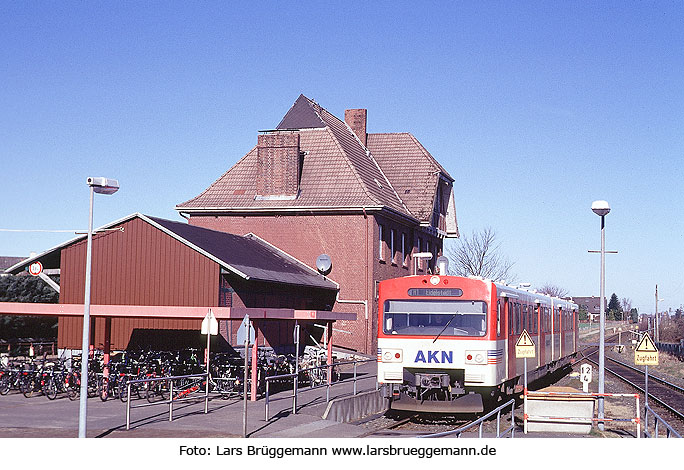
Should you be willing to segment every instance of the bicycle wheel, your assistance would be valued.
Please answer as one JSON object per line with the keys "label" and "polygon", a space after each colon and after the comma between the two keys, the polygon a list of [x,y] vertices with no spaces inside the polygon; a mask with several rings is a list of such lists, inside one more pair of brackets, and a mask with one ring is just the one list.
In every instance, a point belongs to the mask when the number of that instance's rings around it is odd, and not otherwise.
{"label": "bicycle wheel", "polygon": [[102,401],[106,401],[109,397],[109,379],[106,377],[101,377],[98,381],[98,387],[97,391],[98,395],[101,400]]}
{"label": "bicycle wheel", "polygon": [[155,382],[149,382],[146,391],[145,395],[148,402],[152,403],[155,401],[158,394],[159,382],[157,381],[153,381]]}
{"label": "bicycle wheel", "polygon": [[128,382],[128,378],[122,378],[118,381],[117,386],[117,393],[118,397],[122,402],[126,402],[128,397],[127,395],[128,391],[128,386],[127,388]]}
{"label": "bicycle wheel", "polygon": [[36,382],[34,377],[30,377],[26,376],[22,381],[20,387],[21,392],[26,398],[30,398],[33,394],[36,386]]}
{"label": "bicycle wheel", "polygon": [[76,373],[70,373],[67,379],[67,387],[66,389],[68,398],[72,401],[79,397],[80,393],[80,384]]}
{"label": "bicycle wheel", "polygon": [[10,375],[9,373],[6,373],[1,376],[0,377],[0,395],[6,395],[9,391],[11,386]]}
{"label": "bicycle wheel", "polygon": [[42,387],[42,391],[46,396],[50,400],[54,400],[57,395],[57,385],[55,381],[54,377],[48,377],[44,382]]}
{"label": "bicycle wheel", "polygon": [[[88,376],[88,383],[87,387],[88,391],[88,398],[92,398],[99,395],[99,380],[96,373],[89,371]],[[80,388],[80,382],[79,385]]]}
{"label": "bicycle wheel", "polygon": [[159,395],[162,400],[166,400],[169,396],[169,389],[170,389],[168,380],[163,380],[156,383],[160,384],[159,385],[158,392]]}

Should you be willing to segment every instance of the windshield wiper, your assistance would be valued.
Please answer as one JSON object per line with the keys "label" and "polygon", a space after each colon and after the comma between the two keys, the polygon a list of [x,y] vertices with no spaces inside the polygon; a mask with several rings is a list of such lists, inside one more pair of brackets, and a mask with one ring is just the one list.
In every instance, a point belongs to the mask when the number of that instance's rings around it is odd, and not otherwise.
{"label": "windshield wiper", "polygon": [[433,343],[435,343],[437,339],[441,336],[453,320],[459,314],[455,312],[445,325],[444,327],[437,336],[433,339]]}

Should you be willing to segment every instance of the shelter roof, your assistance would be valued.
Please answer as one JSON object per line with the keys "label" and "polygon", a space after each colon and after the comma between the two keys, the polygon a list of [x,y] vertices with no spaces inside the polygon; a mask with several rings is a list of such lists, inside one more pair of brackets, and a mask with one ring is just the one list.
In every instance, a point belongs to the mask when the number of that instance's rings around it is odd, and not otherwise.
{"label": "shelter roof", "polygon": [[[332,290],[338,290],[338,285],[297,259],[252,234],[241,236],[190,225],[185,223],[135,213],[106,225],[97,230],[116,228],[135,218],[139,218],[176,239],[190,248],[208,257],[227,270],[245,279],[294,285],[301,285]],[[6,270],[7,273],[15,274],[23,270],[34,261],[41,261],[45,268],[59,268],[61,249],[85,239],[87,235],[82,235],[44,252],[15,264]]]}

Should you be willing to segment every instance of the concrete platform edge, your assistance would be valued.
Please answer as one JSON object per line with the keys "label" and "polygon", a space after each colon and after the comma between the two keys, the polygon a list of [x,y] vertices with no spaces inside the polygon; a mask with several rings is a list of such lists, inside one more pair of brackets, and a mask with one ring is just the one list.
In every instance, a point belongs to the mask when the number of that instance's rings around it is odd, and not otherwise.
{"label": "concrete platform edge", "polygon": [[322,416],[323,419],[345,423],[361,419],[361,418],[387,410],[387,402],[382,395],[380,390],[374,390],[360,393],[354,396],[342,397],[331,400]]}

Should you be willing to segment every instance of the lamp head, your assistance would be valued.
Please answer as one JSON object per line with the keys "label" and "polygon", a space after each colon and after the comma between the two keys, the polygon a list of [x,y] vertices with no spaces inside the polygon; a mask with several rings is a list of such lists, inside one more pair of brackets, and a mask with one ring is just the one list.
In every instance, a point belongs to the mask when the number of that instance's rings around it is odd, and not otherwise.
{"label": "lamp head", "polygon": [[610,207],[607,201],[602,200],[598,200],[593,202],[591,208],[594,213],[600,216],[604,216],[608,214],[610,211]]}
{"label": "lamp head", "polygon": [[92,188],[94,192],[101,194],[113,194],[119,190],[119,185],[117,180],[103,177],[87,177],[87,184]]}

